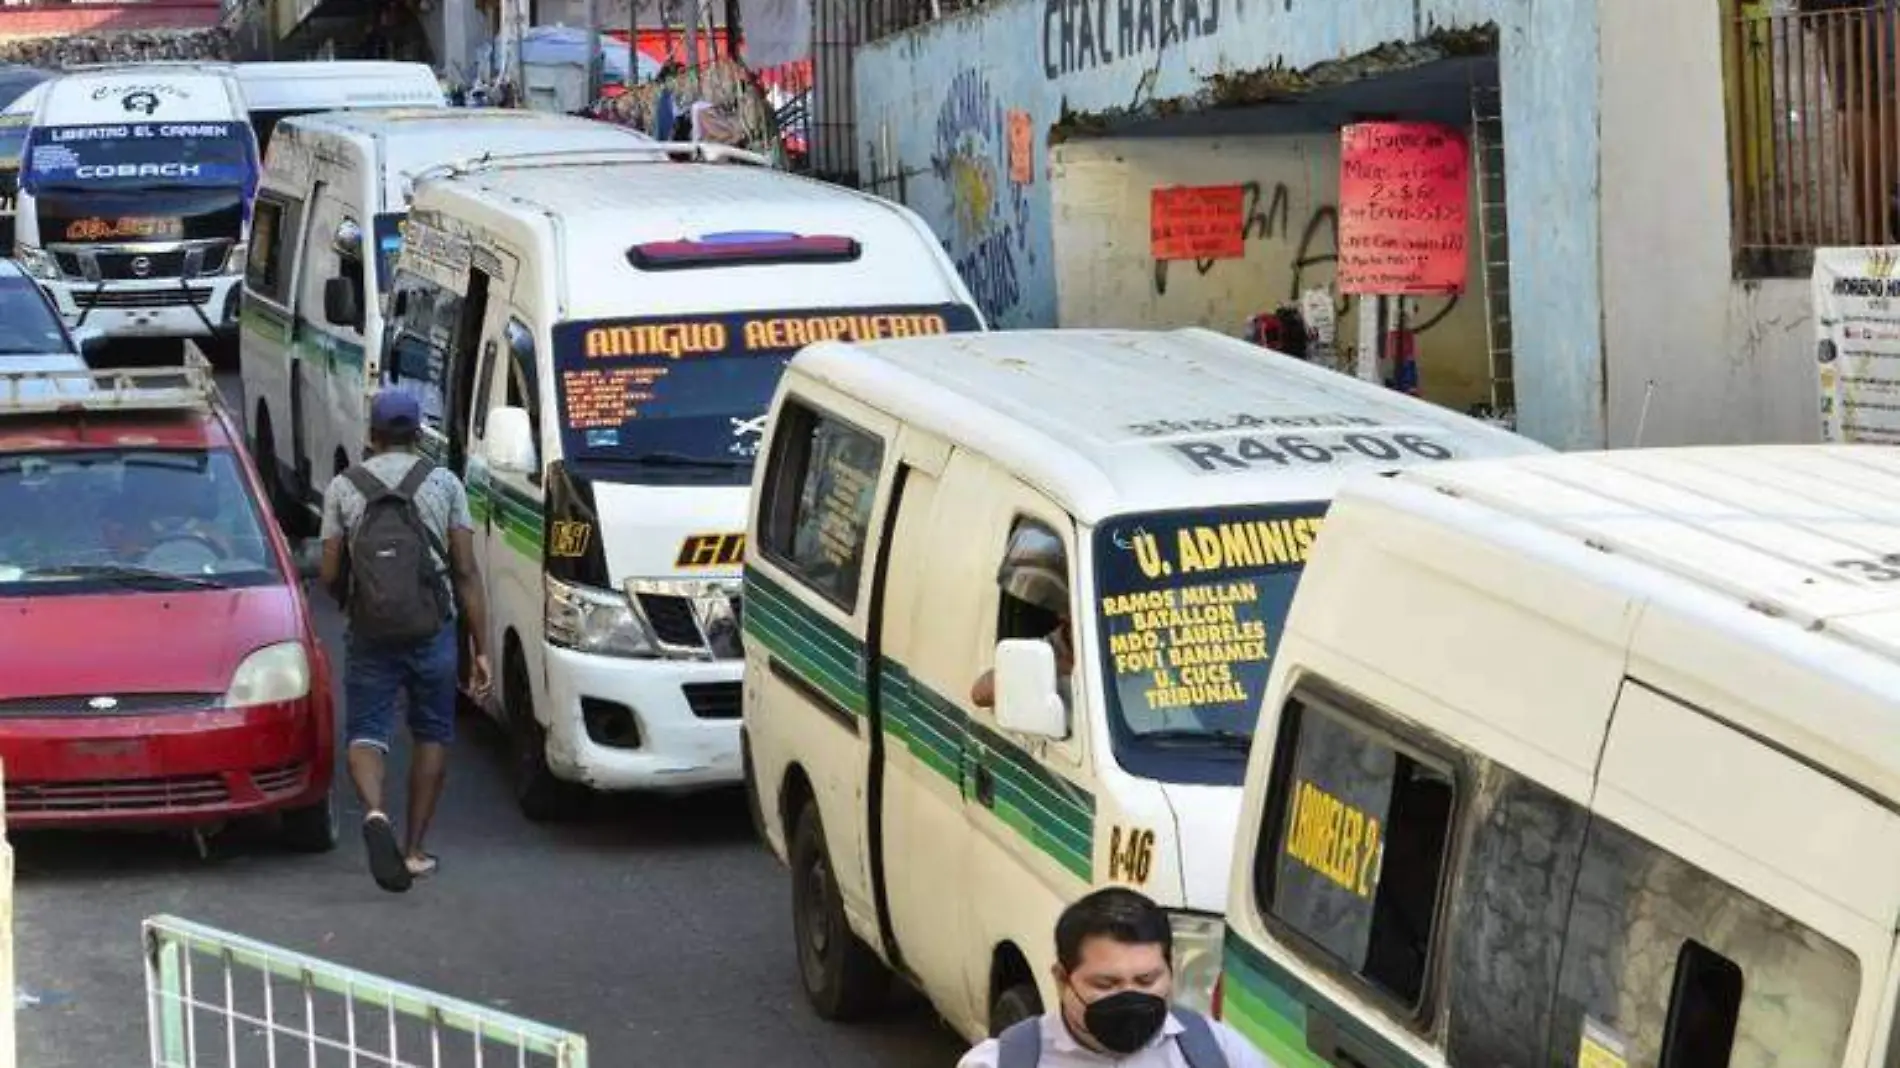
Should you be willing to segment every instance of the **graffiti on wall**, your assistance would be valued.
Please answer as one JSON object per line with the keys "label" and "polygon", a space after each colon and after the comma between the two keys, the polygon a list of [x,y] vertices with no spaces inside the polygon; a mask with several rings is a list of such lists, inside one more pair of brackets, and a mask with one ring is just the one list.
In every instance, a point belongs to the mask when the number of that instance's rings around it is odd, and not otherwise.
{"label": "graffiti on wall", "polygon": [[[1269,186],[1256,180],[1243,183],[1243,210],[1240,221],[1242,241],[1247,250],[1245,259],[1238,261],[1242,269],[1254,259],[1256,246],[1270,245],[1266,255],[1284,254],[1291,278],[1284,300],[1296,303],[1307,289],[1317,286],[1331,288],[1338,255],[1338,212],[1335,204],[1320,204],[1310,212],[1296,235],[1292,227],[1292,192],[1284,181]],[[1416,303],[1421,317],[1408,326],[1420,334],[1444,322],[1458,306],[1459,296],[1453,294],[1440,298],[1421,298]],[[1155,294],[1165,296],[1168,291],[1170,261],[1156,260],[1153,265]],[[1193,268],[1201,278],[1210,274],[1222,260],[1203,259],[1194,261]],[[1343,319],[1353,308],[1352,298],[1342,295],[1335,298],[1338,315]]]}
{"label": "graffiti on wall", "polygon": [[969,67],[957,73],[938,111],[931,165],[933,174],[946,190],[950,211],[940,234],[946,249],[985,315],[994,322],[1022,305],[1027,271],[1036,262],[1028,234],[1028,188],[1012,179],[1009,163],[1009,138],[1005,104],[995,96],[982,71]]}
{"label": "graffiti on wall", "polygon": [[1131,57],[1153,57],[1162,49],[1181,42],[1217,36],[1221,29],[1221,0],[1044,0],[1041,34],[1041,56],[1046,80],[1054,81],[1066,75],[1092,70]]}

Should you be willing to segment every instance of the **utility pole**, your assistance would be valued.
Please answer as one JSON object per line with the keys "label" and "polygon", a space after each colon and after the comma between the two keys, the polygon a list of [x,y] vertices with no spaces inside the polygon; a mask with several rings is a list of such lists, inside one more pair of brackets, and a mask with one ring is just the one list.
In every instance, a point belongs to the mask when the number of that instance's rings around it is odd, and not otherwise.
{"label": "utility pole", "polygon": [[699,81],[699,35],[702,10],[700,0],[686,0],[688,14],[685,31],[685,44],[687,60],[688,84],[697,96]]}
{"label": "utility pole", "polygon": [[586,56],[587,60],[586,93],[586,104],[589,108],[600,99],[602,66],[601,54],[600,0],[586,0]]}

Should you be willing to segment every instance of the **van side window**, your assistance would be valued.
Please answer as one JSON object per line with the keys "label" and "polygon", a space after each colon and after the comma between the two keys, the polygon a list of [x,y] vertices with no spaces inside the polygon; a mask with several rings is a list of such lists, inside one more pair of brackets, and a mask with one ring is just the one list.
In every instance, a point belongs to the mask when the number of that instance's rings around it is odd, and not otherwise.
{"label": "van side window", "polygon": [[1567,926],[1551,1062],[1581,1062],[1588,1043],[1609,1047],[1629,1064],[1676,1068],[1738,1065],[1750,1068],[1842,1064],[1861,988],[1861,965],[1855,954],[1789,915],[1599,815],[1592,822]]}
{"label": "van side window", "polygon": [[855,609],[870,524],[883,457],[883,444],[878,438],[831,416],[794,402],[787,402],[779,417],[767,473],[761,529],[764,552],[800,580],[847,612]]}
{"label": "van side window", "polygon": [[1358,979],[1409,1015],[1420,1011],[1445,877],[1447,845],[1457,798],[1456,779],[1448,763],[1430,757],[1377,728],[1365,718],[1307,698],[1294,697],[1283,718],[1269,794],[1268,817],[1256,858],[1255,883],[1260,910],[1326,963]]}
{"label": "van side window", "polygon": [[[1059,536],[1045,524],[1033,519],[1021,518],[1013,525],[1002,564],[1022,573],[1025,581],[1014,587],[1006,584],[999,598],[996,640],[1021,639],[1041,639],[1050,636],[1069,610],[1068,591],[1072,589],[1064,544]],[[1060,580],[1060,587],[1036,581],[1045,567],[1048,578]],[[1061,614],[1050,606],[1058,596],[1065,606]]]}
{"label": "van side window", "polygon": [[510,318],[506,327],[506,341],[509,353],[506,399],[506,406],[524,409],[528,414],[534,440],[538,444],[540,440],[541,417],[537,384],[536,355],[533,332],[518,319]]}
{"label": "van side window", "polygon": [[287,302],[290,276],[290,257],[296,243],[301,211],[297,202],[279,200],[268,195],[260,195],[254,205],[251,241],[246,264],[247,285],[256,293],[280,304]]}
{"label": "van side window", "polygon": [[1443,935],[1446,983],[1441,1001],[1449,1006],[1446,1040],[1448,1062],[1459,1065],[1548,1064],[1552,1006],[1558,987],[1563,945],[1569,924],[1566,906],[1573,896],[1590,821],[1588,808],[1500,764],[1468,756],[1473,780],[1485,784],[1471,799],[1467,844],[1460,856]]}
{"label": "van side window", "polygon": [[387,347],[381,368],[385,383],[416,393],[422,406],[426,424],[441,428],[444,415],[448,359],[462,303],[460,295],[432,281],[406,272],[398,272],[391,284],[390,320],[385,330]]}

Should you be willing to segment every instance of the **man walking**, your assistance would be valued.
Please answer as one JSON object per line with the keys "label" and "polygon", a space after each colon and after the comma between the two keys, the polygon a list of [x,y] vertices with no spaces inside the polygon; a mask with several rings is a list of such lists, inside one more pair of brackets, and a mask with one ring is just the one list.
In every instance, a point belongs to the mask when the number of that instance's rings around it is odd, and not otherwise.
{"label": "man walking", "polygon": [[1172,930],[1165,912],[1147,896],[1121,886],[1094,891],[1070,905],[1056,921],[1057,962],[1053,970],[1060,1003],[1039,1017],[1024,1020],[974,1047],[958,1063],[963,1068],[1270,1068],[1266,1057],[1229,1026],[1168,1002],[1172,994]]}
{"label": "man walking", "polygon": [[[418,403],[412,395],[385,388],[371,404],[371,456],[331,480],[323,504],[321,580],[344,607],[348,623],[345,667],[347,770],[366,811],[363,829],[372,875],[383,889],[399,893],[437,868],[437,859],[424,850],[424,839],[445,782],[447,745],[453,740],[458,689],[458,608],[475,645],[469,685],[480,698],[490,683],[484,598],[472,549],[472,524],[465,488],[453,474],[414,454],[422,420]],[[400,847],[385,808],[383,792],[385,764],[404,698],[412,742],[407,833]]]}

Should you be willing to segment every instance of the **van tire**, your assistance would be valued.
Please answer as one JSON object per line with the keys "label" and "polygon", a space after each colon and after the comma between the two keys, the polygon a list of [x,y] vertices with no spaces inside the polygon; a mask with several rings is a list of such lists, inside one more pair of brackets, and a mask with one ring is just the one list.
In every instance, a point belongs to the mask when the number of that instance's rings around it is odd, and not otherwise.
{"label": "van tire", "polygon": [[258,420],[252,428],[251,454],[263,486],[265,498],[281,531],[294,542],[306,533],[307,523],[301,523],[284,485],[275,452],[273,429],[268,412],[260,406]]}
{"label": "van tire", "polygon": [[1005,988],[998,993],[990,1009],[989,1029],[991,1037],[996,1037],[1009,1027],[1023,1020],[1035,1018],[1044,1014],[1038,988],[1033,981],[1023,981]]}
{"label": "van tire", "polygon": [[890,973],[874,953],[849,928],[830,860],[816,800],[807,800],[797,817],[790,853],[793,882],[793,921],[797,959],[803,987],[814,1010],[822,1019],[837,1021],[861,1019],[881,1005],[890,983]]}
{"label": "van tire", "polygon": [[511,749],[512,785],[517,804],[523,815],[533,822],[555,822],[569,819],[578,812],[584,795],[580,787],[557,778],[546,760],[547,735],[536,718],[524,659],[517,649],[510,649],[504,668],[504,684],[506,719]]}
{"label": "van tire", "polygon": [[741,728],[741,744],[743,779],[747,796],[748,813],[754,832],[760,843],[770,845],[747,733]]}

